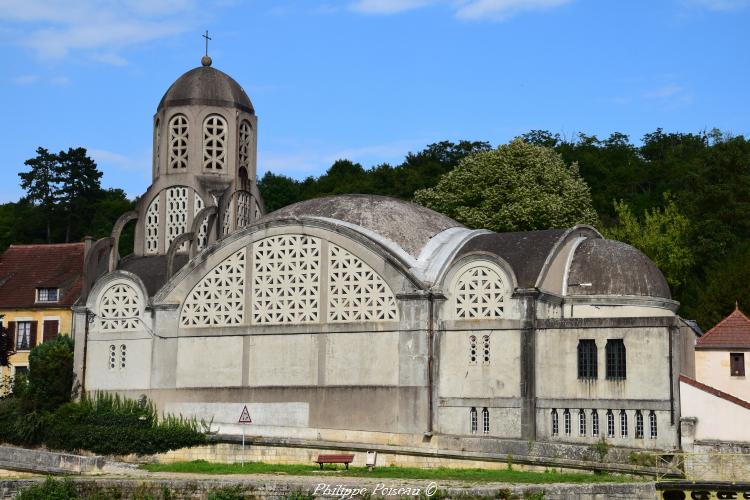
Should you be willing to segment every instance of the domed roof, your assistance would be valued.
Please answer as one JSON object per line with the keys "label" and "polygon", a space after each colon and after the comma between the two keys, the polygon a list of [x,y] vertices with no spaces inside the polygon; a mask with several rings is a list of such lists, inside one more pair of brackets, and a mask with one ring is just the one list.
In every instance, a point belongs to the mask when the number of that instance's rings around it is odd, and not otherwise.
{"label": "domed roof", "polygon": [[446,229],[463,226],[453,219],[427,208],[410,202],[384,196],[355,194],[324,197],[296,203],[280,209],[270,214],[267,218],[275,219],[307,216],[334,219],[365,228],[397,244],[405,251],[414,257],[418,256],[420,251],[432,237]]}
{"label": "domed roof", "polygon": [[193,69],[180,76],[170,87],[163,96],[156,111],[168,106],[193,105],[225,106],[238,108],[249,113],[254,113],[254,108],[248,96],[239,84],[227,74],[209,66],[202,66]]}
{"label": "domed roof", "polygon": [[567,294],[572,295],[623,295],[657,297],[671,299],[671,294],[666,280],[661,272],[645,254],[629,245],[618,241],[594,238],[590,238],[581,242],[576,249],[569,271]]}

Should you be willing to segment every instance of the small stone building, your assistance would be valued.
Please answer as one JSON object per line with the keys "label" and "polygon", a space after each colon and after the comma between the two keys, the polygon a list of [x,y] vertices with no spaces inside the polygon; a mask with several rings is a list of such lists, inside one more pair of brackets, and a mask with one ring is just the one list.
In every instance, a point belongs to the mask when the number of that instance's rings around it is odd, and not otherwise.
{"label": "small stone building", "polygon": [[[267,214],[256,185],[257,116],[248,96],[233,79],[207,62],[183,75],[167,90],[154,115],[153,183],[139,201],[136,210],[121,217],[110,236],[97,242],[87,257],[83,299],[75,310],[76,369],[86,391],[113,391],[130,397],[149,396],[162,411],[211,419],[221,433],[238,434],[241,410],[247,405],[253,422],[247,433],[268,438],[378,443],[502,453],[504,441],[545,441],[587,445],[604,438],[613,445],[640,448],[677,449],[680,413],[678,376],[691,341],[682,331],[665,277],[645,255],[624,243],[604,239],[592,226],[504,234],[469,229],[439,213],[405,201],[378,196],[346,195],[310,200]],[[134,254],[121,258],[117,253],[119,235],[127,222],[136,224]]]}

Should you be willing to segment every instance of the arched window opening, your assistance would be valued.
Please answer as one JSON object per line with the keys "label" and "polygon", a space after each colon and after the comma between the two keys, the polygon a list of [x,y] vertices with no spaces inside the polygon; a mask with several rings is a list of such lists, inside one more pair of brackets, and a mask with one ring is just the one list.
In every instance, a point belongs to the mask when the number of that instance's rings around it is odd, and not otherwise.
{"label": "arched window opening", "polygon": [[650,438],[652,439],[656,439],[657,437],[657,419],[655,411],[651,410],[649,414],[650,434]]}
{"label": "arched window opening", "polygon": [[506,287],[503,279],[497,271],[488,265],[476,265],[468,269],[461,274],[456,282],[454,291],[455,301],[455,314],[458,319],[500,318],[504,317]]}
{"label": "arched window opening", "polygon": [[636,420],[635,438],[640,439],[644,438],[644,425],[642,412],[640,410],[636,410],[635,416]]}
{"label": "arched window opening", "polygon": [[469,362],[471,365],[475,365],[477,361],[477,340],[476,336],[472,335],[469,338]]}
{"label": "arched window opening", "polygon": [[621,433],[621,437],[627,437],[628,435],[628,419],[627,414],[625,410],[621,410],[620,413]]}
{"label": "arched window opening", "polygon": [[586,426],[587,428],[586,421],[586,415],[584,410],[580,409],[578,413],[579,421],[579,435],[582,436],[586,436],[587,431]]}
{"label": "arched window opening", "polygon": [[187,116],[179,114],[173,117],[169,123],[169,164],[171,169],[183,169],[188,167],[188,146],[189,130]]}
{"label": "arched window opening", "polygon": [[592,436],[597,437],[599,436],[599,422],[598,411],[596,410],[592,410],[591,416],[592,420]]}
{"label": "arched window opening", "polygon": [[475,407],[470,408],[470,430],[471,434],[476,434],[478,425],[477,418],[477,411]]}
{"label": "arched window opening", "polygon": [[558,436],[559,432],[559,420],[558,413],[556,409],[552,409],[551,413],[552,421],[552,436]]}
{"label": "arched window opening", "polygon": [[485,435],[489,434],[490,430],[490,423],[489,412],[488,408],[484,407],[482,411],[483,421],[483,432]]}
{"label": "arched window opening", "polygon": [[612,410],[607,410],[606,416],[607,420],[607,437],[612,438],[616,437],[615,436],[615,431],[614,416]]}
{"label": "arched window opening", "polygon": [[623,339],[608,339],[605,349],[606,353],[606,378],[610,380],[624,380],[626,377],[626,351]]}
{"label": "arched window opening", "polygon": [[564,431],[566,436],[570,436],[571,434],[571,415],[569,409],[565,409],[564,412]]}
{"label": "arched window opening", "polygon": [[227,126],[226,122],[220,115],[210,115],[205,119],[203,129],[203,167],[208,170],[219,171],[224,170],[226,155],[226,148]]}
{"label": "arched window opening", "polygon": [[238,175],[239,189],[245,191],[249,191],[249,181],[247,169],[243,166],[239,168]]}

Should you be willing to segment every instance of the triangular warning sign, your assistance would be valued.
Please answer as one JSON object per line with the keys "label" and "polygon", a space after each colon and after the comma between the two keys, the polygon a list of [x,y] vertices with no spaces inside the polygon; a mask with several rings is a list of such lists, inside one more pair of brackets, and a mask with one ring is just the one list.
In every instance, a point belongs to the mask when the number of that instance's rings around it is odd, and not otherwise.
{"label": "triangular warning sign", "polygon": [[246,404],[243,408],[240,418],[238,423],[244,424],[248,424],[253,422],[252,421],[247,407]]}

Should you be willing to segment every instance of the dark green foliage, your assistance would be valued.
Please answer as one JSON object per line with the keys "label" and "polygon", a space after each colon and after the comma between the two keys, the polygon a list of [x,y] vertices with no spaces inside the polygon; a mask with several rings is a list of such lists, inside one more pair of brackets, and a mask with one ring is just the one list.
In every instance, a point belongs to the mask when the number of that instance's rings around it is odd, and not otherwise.
{"label": "dark green foliage", "polygon": [[[41,147],[36,150],[37,156],[26,161],[28,171],[19,173],[22,188],[26,191],[26,196],[17,202],[0,204],[0,251],[14,243],[50,243],[79,241],[88,235],[98,238],[109,236],[114,223],[120,215],[133,208],[134,204],[121,189],[102,189],[100,183],[102,174],[84,148],[73,148],[53,154]],[[120,253],[125,256],[133,252],[133,223],[125,229],[121,238]]]}
{"label": "dark green foliage", "polygon": [[[9,362],[9,358],[12,353],[12,340],[10,335],[7,329],[0,323],[0,367],[8,366]],[[3,392],[0,386],[0,394]],[[0,319],[2,319],[1,315]],[[2,384],[1,380],[0,384]]]}
{"label": "dark green foliage", "polygon": [[207,500],[243,500],[247,497],[240,486],[233,486],[231,487],[227,487],[211,490],[207,496]]}
{"label": "dark green foliage", "polygon": [[32,402],[34,409],[43,411],[50,410],[70,401],[73,384],[73,342],[69,335],[60,335],[54,339],[46,341],[32,349],[29,355],[29,365],[28,384],[26,388],[26,399]]}
{"label": "dark green foliage", "polygon": [[74,483],[68,479],[58,480],[48,476],[43,483],[32,486],[23,490],[16,496],[16,500],[76,500],[81,498],[76,491]]}

